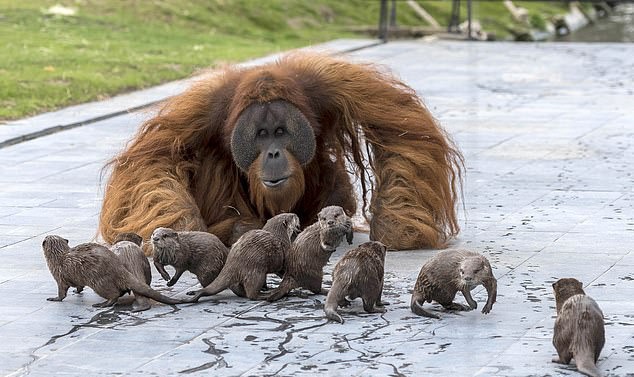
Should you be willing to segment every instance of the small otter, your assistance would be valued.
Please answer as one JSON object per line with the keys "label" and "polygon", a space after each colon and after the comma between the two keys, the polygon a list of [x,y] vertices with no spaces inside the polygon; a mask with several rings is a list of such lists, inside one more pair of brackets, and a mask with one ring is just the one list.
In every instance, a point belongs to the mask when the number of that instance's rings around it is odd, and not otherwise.
{"label": "small otter", "polygon": [[[141,247],[143,239],[135,233],[124,233],[118,235],[110,249],[117,257],[123,266],[137,279],[144,282],[149,286],[152,278],[150,264]],[[133,312],[143,311],[152,308],[149,299],[145,296],[135,294],[135,299],[132,305]]]}
{"label": "small otter", "polygon": [[58,296],[46,299],[50,301],[62,301],[66,296],[69,287],[81,287],[88,286],[107,301],[92,305],[96,307],[105,307],[114,305],[120,296],[131,291],[138,295],[146,296],[160,302],[171,305],[181,303],[181,301],[164,296],[136,277],[125,268],[116,255],[105,246],[94,243],[86,243],[75,246],[71,249],[68,244],[68,240],[56,235],[45,236],[42,246],[45,258],[50,271],[58,285]]}
{"label": "small otter", "polygon": [[348,244],[352,244],[353,232],[351,219],[346,215],[342,207],[336,206],[329,206],[324,208],[319,212],[317,221],[302,231],[293,242],[286,257],[286,265],[284,277],[279,286],[270,292],[267,298],[268,301],[274,301],[286,296],[293,288],[302,287],[309,290],[315,294],[328,294],[327,290],[322,289],[323,269],[332,254],[343,240],[344,236],[347,240]]}
{"label": "small otter", "polygon": [[[152,234],[151,239],[154,252],[153,258],[156,269],[167,282],[167,286],[173,286],[185,271],[189,271],[197,276],[199,282],[204,287],[214,281],[224,266],[229,250],[216,236],[210,233],[197,231],[175,231],[169,228],[156,228]],[[172,265],[177,269],[172,279],[163,266]]]}
{"label": "small otter", "polygon": [[[439,252],[426,263],[422,267],[418,276],[411,299],[411,309],[415,314],[438,319],[440,317],[423,309],[425,301],[430,302],[435,301],[442,305],[445,309],[452,310],[467,311],[477,308],[477,304],[469,292],[479,285],[483,285],[487,291],[488,299],[481,313],[488,314],[496,301],[497,289],[497,281],[493,275],[490,264],[486,257],[476,252],[462,249],[453,249]],[[470,306],[468,306],[453,302],[454,297],[460,290]]]}
{"label": "small otter", "polygon": [[574,357],[578,371],[593,377],[601,376],[601,372],[597,369],[596,364],[605,342],[605,335],[603,314],[597,303],[590,297],[585,294],[581,282],[573,278],[563,278],[552,284],[556,302],[557,317],[554,326],[553,344],[559,355],[551,360],[556,363],[569,364],[572,358]]}
{"label": "small otter", "polygon": [[266,273],[281,273],[284,268],[284,256],[291,244],[292,237],[299,230],[300,222],[296,214],[284,213],[269,219],[261,230],[251,230],[242,235],[229,251],[225,265],[219,275],[212,283],[200,290],[187,293],[194,296],[186,302],[196,302],[203,296],[215,295],[227,288],[231,289],[236,295],[254,300],[261,300],[267,297],[259,292],[266,282]]}
{"label": "small otter", "polygon": [[387,247],[382,243],[375,241],[371,241],[361,244],[357,248],[347,251],[334,268],[332,286],[326,298],[324,310],[328,319],[341,323],[345,322],[336,310],[338,306],[346,306],[350,304],[346,298],[354,299],[358,297],[362,297],[364,310],[369,313],[386,312],[381,299],[384,275],[384,264]]}

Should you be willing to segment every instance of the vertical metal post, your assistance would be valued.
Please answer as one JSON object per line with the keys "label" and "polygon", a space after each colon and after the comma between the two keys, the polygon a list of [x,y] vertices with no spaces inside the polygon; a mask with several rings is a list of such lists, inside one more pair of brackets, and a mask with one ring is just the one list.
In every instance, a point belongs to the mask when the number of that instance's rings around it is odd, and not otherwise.
{"label": "vertical metal post", "polygon": [[452,2],[452,6],[450,18],[448,25],[448,32],[458,31],[458,28],[460,21],[459,22],[460,16],[460,0],[453,0]]}
{"label": "vertical metal post", "polygon": [[388,14],[387,0],[380,0],[380,16],[378,30],[378,38],[382,40],[383,42],[387,42],[388,34],[387,28]]}
{"label": "vertical metal post", "polygon": [[390,15],[389,26],[390,28],[394,28],[396,25],[396,0],[391,0],[391,8]]}
{"label": "vertical metal post", "polygon": [[468,22],[468,32],[467,39],[470,40],[472,39],[472,2],[471,0],[467,0],[467,4]]}

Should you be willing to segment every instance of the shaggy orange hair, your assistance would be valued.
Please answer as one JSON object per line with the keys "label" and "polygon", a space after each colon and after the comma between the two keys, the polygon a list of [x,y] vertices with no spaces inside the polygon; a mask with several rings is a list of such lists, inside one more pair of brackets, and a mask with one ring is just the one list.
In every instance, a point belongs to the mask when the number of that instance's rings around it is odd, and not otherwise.
{"label": "shaggy orange hair", "polygon": [[[156,116],[146,121],[126,149],[109,163],[112,170],[106,189],[100,220],[100,231],[105,241],[112,241],[118,233],[135,232],[147,239],[156,227],[209,231],[228,244],[244,229],[260,226],[266,219],[285,209],[297,213],[304,224],[312,223],[321,207],[333,204],[340,205],[351,215],[356,209],[353,188],[346,170],[346,160],[361,183],[363,213],[370,221],[370,237],[397,249],[441,247],[459,231],[456,210],[463,166],[461,154],[410,87],[374,65],[352,63],[341,58],[312,53],[292,53],[274,63],[250,68],[229,67],[199,81],[186,91],[166,101]],[[241,112],[251,104],[273,101],[284,100],[295,106],[305,115],[314,131],[317,146],[315,158],[302,169],[304,183],[299,182],[290,197],[264,198],[249,183],[254,172],[242,173],[233,161],[230,145],[231,133]]]}

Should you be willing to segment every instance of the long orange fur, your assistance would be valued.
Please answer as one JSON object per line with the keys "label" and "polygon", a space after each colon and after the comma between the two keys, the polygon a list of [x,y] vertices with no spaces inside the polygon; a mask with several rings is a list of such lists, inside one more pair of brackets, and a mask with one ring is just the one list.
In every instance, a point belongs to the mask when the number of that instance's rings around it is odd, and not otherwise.
{"label": "long orange fur", "polygon": [[[461,154],[410,87],[376,66],[352,63],[340,58],[311,53],[292,53],[274,63],[250,68],[229,67],[199,81],[185,92],[166,101],[156,116],[146,121],[126,149],[110,162],[111,174],[106,188],[100,220],[100,231],[105,241],[112,241],[117,233],[136,232],[146,239],[156,227],[210,231],[228,244],[238,223],[259,224],[283,210],[297,213],[304,224],[311,224],[320,208],[332,204],[342,205],[350,215],[356,208],[352,186],[346,172],[346,159],[362,185],[363,212],[370,219],[371,237],[397,249],[444,246],[459,230],[456,212],[463,166]],[[229,141],[238,116],[251,103],[282,99],[299,108],[309,121],[316,135],[317,151],[314,159],[304,167],[295,166],[295,177],[303,175],[303,183],[296,183],[287,195],[265,198],[258,191],[257,172],[241,173],[232,160]]]}

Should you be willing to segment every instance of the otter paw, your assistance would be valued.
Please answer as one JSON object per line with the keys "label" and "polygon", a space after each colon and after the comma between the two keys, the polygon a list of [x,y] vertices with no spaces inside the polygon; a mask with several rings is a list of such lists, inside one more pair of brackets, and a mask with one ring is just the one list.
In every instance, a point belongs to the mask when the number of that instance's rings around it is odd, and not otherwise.
{"label": "otter paw", "polygon": [[139,312],[143,311],[148,310],[152,307],[151,306],[149,303],[145,304],[139,304],[133,303],[131,312]]}
{"label": "otter paw", "polygon": [[371,312],[376,313],[384,313],[388,310],[383,306],[375,305]]}
{"label": "otter paw", "polygon": [[343,324],[344,322],[343,318],[338,314],[336,313],[331,313],[327,315],[327,317],[330,321],[339,322],[337,323]]}
{"label": "otter paw", "polygon": [[465,305],[458,303],[453,302],[453,303],[450,304],[443,307],[447,310],[458,311],[468,311],[472,310],[470,306]]}

